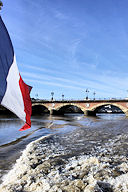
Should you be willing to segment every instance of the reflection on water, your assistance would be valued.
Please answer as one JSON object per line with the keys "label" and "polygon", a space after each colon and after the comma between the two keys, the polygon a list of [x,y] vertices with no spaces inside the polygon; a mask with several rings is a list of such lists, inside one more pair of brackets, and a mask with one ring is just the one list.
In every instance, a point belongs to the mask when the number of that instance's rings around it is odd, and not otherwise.
{"label": "reflection on water", "polygon": [[105,113],[107,114],[102,113],[98,113],[100,114],[97,114],[97,117],[101,118],[101,119],[114,120],[114,119],[117,120],[124,118],[125,118],[125,114],[121,113],[118,114],[112,113],[113,114],[109,113]]}
{"label": "reflection on water", "polygon": [[72,134],[74,130],[78,130],[74,136],[74,140],[78,139],[77,140],[76,145],[73,146],[77,148],[78,144],[83,150],[83,144],[85,144],[88,148],[92,147],[92,144],[97,143],[102,144],[100,143],[105,143],[108,138],[113,138],[113,136],[122,134],[123,132],[128,134],[128,129],[127,127],[128,123],[128,119],[122,114],[98,114],[97,117],[86,117],[82,114],[66,114],[63,116],[52,116],[48,115],[42,116],[32,116],[32,128],[22,132],[18,131],[24,123],[15,117],[4,116],[0,116],[0,170],[1,177],[7,170],[11,169],[11,166],[20,155],[21,150],[23,150],[27,144],[36,139],[42,136],[49,134],[59,134],[63,135],[68,134],[69,140],[65,141],[68,142],[68,146],[70,147],[70,131]]}

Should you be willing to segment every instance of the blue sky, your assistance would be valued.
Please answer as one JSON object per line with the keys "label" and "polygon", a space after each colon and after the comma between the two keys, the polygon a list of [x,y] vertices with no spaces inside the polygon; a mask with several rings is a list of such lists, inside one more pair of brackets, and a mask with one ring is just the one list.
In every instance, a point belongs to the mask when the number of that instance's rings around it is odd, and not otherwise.
{"label": "blue sky", "polygon": [[95,90],[97,98],[118,98],[127,96],[128,84],[128,4],[128,0],[54,0],[19,0],[7,1],[3,0],[4,7],[2,8],[1,15],[8,30],[12,40],[20,73],[25,82],[33,87],[30,97],[34,97],[37,93],[39,98],[46,99],[50,99],[52,90],[54,93],[55,99],[61,99],[62,94],[64,94],[65,99],[83,99],[87,96],[85,90],[89,88],[89,97],[93,99],[93,93]]}

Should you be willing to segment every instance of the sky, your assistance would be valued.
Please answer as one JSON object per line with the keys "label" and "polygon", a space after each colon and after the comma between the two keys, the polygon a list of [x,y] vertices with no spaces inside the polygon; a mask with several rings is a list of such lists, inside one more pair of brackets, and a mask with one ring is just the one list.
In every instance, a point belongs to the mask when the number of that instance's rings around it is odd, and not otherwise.
{"label": "sky", "polygon": [[96,93],[95,98],[125,98],[128,94],[128,13],[128,0],[45,0],[19,0],[7,1],[3,0],[4,5],[0,13],[10,35],[13,45],[19,70],[24,81],[33,87],[31,94],[31,97],[43,99],[51,99],[51,92],[54,92],[54,99],[62,99],[62,93],[65,99],[84,99],[86,96],[86,89],[90,90],[88,94],[89,98],[94,98],[93,92]]}

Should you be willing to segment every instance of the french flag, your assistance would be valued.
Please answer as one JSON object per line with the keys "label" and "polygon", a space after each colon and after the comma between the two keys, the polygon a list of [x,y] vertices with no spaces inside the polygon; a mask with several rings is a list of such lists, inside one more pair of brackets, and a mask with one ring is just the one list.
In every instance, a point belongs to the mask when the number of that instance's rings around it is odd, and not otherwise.
{"label": "french flag", "polygon": [[0,18],[0,104],[2,105],[14,113],[21,119],[25,122],[25,125],[19,130],[21,131],[25,130],[31,127],[31,119],[30,121],[32,109],[31,105],[30,92],[32,87],[31,87],[24,83],[19,72],[16,62],[16,59],[14,54],[14,50],[7,30],[2,20],[1,15]]}

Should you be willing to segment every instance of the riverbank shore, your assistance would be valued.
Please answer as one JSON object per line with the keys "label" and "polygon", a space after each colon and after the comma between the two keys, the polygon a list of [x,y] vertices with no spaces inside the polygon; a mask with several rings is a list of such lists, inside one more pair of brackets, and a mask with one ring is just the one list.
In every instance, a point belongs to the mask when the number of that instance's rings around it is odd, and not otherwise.
{"label": "riverbank shore", "polygon": [[35,141],[30,143],[23,152],[21,156],[17,161],[15,165],[11,171],[3,178],[3,182],[0,187],[0,192],[52,192],[117,192],[128,192],[128,158],[120,153],[120,155],[117,154],[118,148],[120,148],[121,142],[119,141],[123,140],[123,142],[128,139],[127,135],[118,136],[113,140],[109,140],[105,145],[93,148],[93,153],[84,154],[82,150],[75,155],[76,151],[71,152],[66,144],[62,142],[60,144],[61,136],[57,135],[50,135],[41,138]]}

